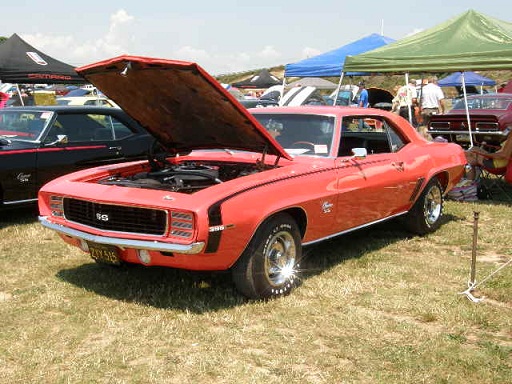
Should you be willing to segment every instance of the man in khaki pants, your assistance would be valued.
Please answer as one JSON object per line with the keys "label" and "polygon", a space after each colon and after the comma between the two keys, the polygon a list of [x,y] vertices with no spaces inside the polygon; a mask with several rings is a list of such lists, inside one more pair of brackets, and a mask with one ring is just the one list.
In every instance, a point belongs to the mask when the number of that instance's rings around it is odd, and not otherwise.
{"label": "man in khaki pants", "polygon": [[444,94],[441,88],[437,84],[437,77],[432,77],[428,79],[428,84],[423,87],[421,95],[421,114],[423,121],[423,125],[428,127],[430,120],[430,116],[434,114],[444,114]]}

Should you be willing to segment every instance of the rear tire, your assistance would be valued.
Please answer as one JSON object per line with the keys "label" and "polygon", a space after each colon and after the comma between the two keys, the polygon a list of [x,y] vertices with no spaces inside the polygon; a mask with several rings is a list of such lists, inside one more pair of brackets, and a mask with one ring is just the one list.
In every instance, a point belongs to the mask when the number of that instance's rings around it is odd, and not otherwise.
{"label": "rear tire", "polygon": [[442,186],[437,178],[433,178],[427,185],[405,218],[404,223],[407,229],[412,232],[419,235],[423,235],[434,232],[440,227],[443,214],[444,199]]}
{"label": "rear tire", "polygon": [[302,252],[300,231],[294,219],[286,213],[279,213],[262,223],[251,240],[248,246],[232,269],[233,282],[241,294],[251,299],[268,299],[288,294],[297,284],[299,280],[298,270]]}

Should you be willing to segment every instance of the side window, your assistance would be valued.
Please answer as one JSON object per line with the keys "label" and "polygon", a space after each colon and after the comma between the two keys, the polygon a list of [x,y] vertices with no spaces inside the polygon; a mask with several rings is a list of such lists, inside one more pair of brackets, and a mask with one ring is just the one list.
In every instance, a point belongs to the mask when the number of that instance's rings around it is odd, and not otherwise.
{"label": "side window", "polygon": [[338,152],[338,156],[352,156],[352,148],[365,148],[369,155],[374,154],[395,152],[405,145],[401,137],[391,125],[384,119],[378,116],[346,116],[342,118],[341,126],[342,130],[341,134],[340,145]]}
{"label": "side window", "polygon": [[63,134],[67,135],[69,144],[70,143],[85,141],[92,141],[96,130],[102,127],[93,117],[93,115],[83,114],[61,114],[57,116],[51,131],[58,131],[58,134]]}
{"label": "side window", "polygon": [[114,139],[116,140],[123,139],[136,133],[132,131],[132,129],[114,117],[110,116],[109,117],[109,124],[114,133]]}
{"label": "side window", "polygon": [[399,135],[396,129],[390,125],[385,122],[385,128],[387,132],[389,139],[391,147],[391,151],[396,152],[406,145],[407,142],[403,139],[401,135]]}
{"label": "side window", "polygon": [[102,140],[119,140],[128,137],[134,133],[131,129],[122,122],[110,115],[94,115],[94,119],[100,124],[101,124],[101,128],[97,128],[94,134],[93,140],[101,141]]}
{"label": "side window", "polygon": [[112,116],[99,114],[61,114],[56,118],[48,136],[47,141],[59,134],[68,136],[68,143],[90,141],[109,141],[125,137],[132,134],[131,130]]}

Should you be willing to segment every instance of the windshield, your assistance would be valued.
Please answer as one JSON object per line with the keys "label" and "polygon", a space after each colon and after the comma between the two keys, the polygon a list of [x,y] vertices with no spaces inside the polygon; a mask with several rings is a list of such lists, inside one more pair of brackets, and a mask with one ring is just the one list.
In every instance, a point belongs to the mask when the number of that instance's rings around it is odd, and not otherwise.
{"label": "windshield", "polygon": [[[472,98],[468,99],[468,109],[499,110],[506,110],[509,106],[512,101],[512,98],[485,97],[478,98]],[[464,99],[459,99],[454,105],[452,109],[465,109],[465,104]]]}
{"label": "windshield", "polygon": [[53,114],[52,112],[44,111],[12,111],[7,108],[0,110],[0,135],[12,139],[26,141],[38,141],[45,127]]}
{"label": "windshield", "polygon": [[332,143],[335,122],[335,118],[331,116],[299,114],[269,114],[259,113],[253,115],[291,156],[305,155],[328,156]]}

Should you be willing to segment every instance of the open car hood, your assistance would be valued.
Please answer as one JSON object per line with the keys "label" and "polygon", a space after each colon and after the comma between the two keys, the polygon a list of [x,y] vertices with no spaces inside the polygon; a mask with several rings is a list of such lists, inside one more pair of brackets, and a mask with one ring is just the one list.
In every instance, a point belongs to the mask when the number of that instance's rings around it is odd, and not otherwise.
{"label": "open car hood", "polygon": [[242,105],[209,74],[195,63],[134,56],[121,56],[78,68],[77,72],[115,102],[127,113],[144,127],[172,154],[186,153],[196,149],[223,149],[244,150],[270,154],[291,159],[285,151]]}

